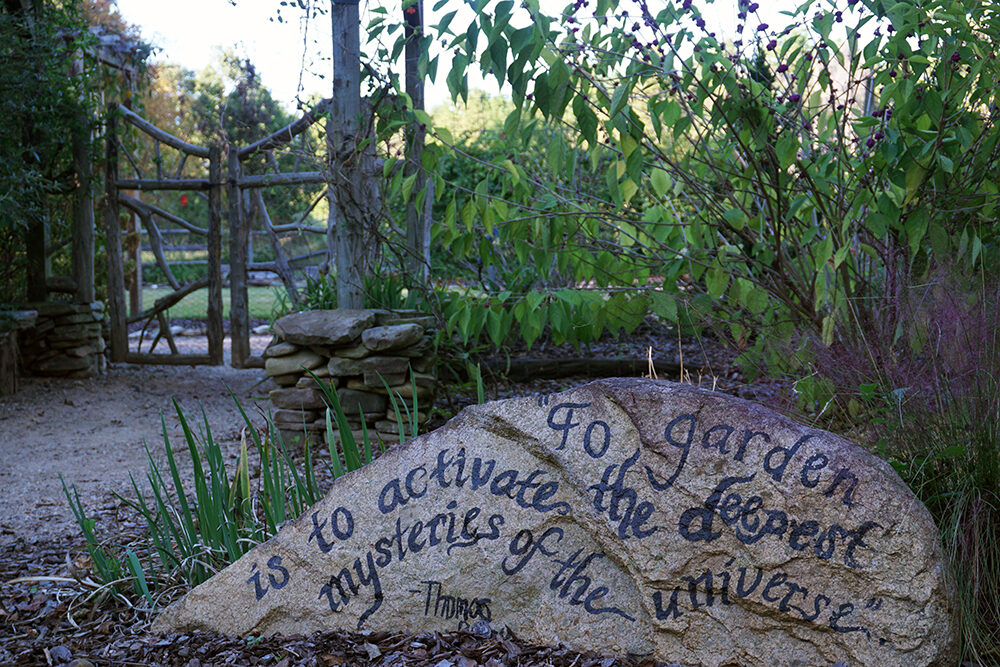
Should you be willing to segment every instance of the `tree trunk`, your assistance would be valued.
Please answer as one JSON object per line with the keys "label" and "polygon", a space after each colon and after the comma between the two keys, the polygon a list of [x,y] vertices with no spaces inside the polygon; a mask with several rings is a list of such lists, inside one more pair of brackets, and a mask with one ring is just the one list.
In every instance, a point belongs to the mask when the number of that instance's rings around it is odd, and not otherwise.
{"label": "tree trunk", "polygon": [[[430,257],[430,206],[433,196],[433,188],[426,188],[428,179],[421,163],[422,153],[425,140],[425,129],[415,122],[407,128],[405,176],[416,174],[413,190],[406,207],[406,268],[408,276],[419,285],[425,283],[429,275]],[[418,0],[404,11],[406,44],[405,49],[405,90],[411,100],[414,110],[424,110],[424,77],[419,66],[421,49],[420,42],[423,37],[423,0]],[[418,201],[423,190],[424,206]]]}
{"label": "tree trunk", "polygon": [[118,155],[117,132],[118,121],[113,108],[109,106],[108,115],[108,125],[106,133],[106,163],[105,184],[106,190],[104,216],[108,270],[108,311],[110,319],[110,345],[112,362],[124,362],[127,354],[127,318],[125,302],[124,277],[117,182],[118,178]]}
{"label": "tree trunk", "polygon": [[[95,300],[94,247],[94,209],[91,189],[90,138],[90,123],[81,99],[79,108],[76,112],[77,121],[72,142],[73,163],[76,176],[76,186],[74,194],[72,246],[72,265],[73,277],[76,282],[76,302],[81,303],[89,303]],[[76,56],[72,66],[72,75],[77,76],[83,74],[83,65],[82,56]]]}
{"label": "tree trunk", "polygon": [[330,176],[328,192],[330,206],[329,231],[335,241],[335,263],[337,274],[337,290],[338,308],[364,308],[364,190],[360,156],[357,147],[361,106],[360,91],[360,53],[359,34],[360,24],[357,0],[350,4],[344,0],[333,0],[331,8],[333,43],[333,89],[331,118],[327,125],[328,157],[330,164]]}
{"label": "tree trunk", "polygon": [[242,368],[250,356],[248,304],[247,299],[247,259],[248,225],[245,218],[242,197],[242,191],[239,186],[241,167],[237,148],[231,145],[228,151],[228,173],[227,196],[229,208],[230,248],[230,273],[231,307],[230,311],[231,365],[235,368]]}
{"label": "tree trunk", "polygon": [[223,165],[224,147],[217,144],[210,148],[209,179],[213,182],[209,194],[209,218],[207,246],[208,250],[208,276],[207,333],[211,365],[222,365],[224,357],[224,343],[222,293],[221,250]]}

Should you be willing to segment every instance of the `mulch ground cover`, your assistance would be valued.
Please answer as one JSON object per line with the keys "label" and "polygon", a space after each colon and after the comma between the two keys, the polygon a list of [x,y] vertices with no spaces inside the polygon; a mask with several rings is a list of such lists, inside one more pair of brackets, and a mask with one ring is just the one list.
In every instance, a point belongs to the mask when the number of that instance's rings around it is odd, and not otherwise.
{"label": "mulch ground cover", "polygon": [[576,652],[560,646],[543,646],[526,642],[506,631],[498,632],[485,625],[474,625],[470,631],[408,635],[399,633],[333,631],[307,636],[233,638],[211,633],[156,635],[147,630],[153,617],[138,595],[113,594],[93,583],[82,543],[70,546],[19,542],[0,547],[0,621],[0,665],[65,665],[72,667],[115,665],[169,665],[196,667],[211,665],[258,665],[327,667],[336,665],[430,667],[497,667],[539,665],[558,667],[654,667],[665,663]]}

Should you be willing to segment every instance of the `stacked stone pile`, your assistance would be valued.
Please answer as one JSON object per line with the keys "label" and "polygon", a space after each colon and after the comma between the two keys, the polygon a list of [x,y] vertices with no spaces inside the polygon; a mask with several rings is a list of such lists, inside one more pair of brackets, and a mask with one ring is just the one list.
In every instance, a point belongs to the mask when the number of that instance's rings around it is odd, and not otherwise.
{"label": "stacked stone pile", "polygon": [[25,307],[38,313],[33,327],[19,333],[19,344],[23,368],[26,375],[84,378],[104,373],[108,366],[104,355],[105,341],[102,332],[104,303],[100,302],[77,304],[57,302],[28,303]]}
{"label": "stacked stone pile", "polygon": [[285,443],[300,446],[307,440],[322,444],[326,433],[325,403],[323,393],[309,372],[325,384],[332,384],[357,441],[361,442],[363,418],[373,443],[379,438],[388,445],[399,440],[398,425],[388,391],[412,407],[413,386],[410,373],[415,381],[419,411],[417,418],[422,423],[433,400],[436,379],[430,330],[434,325],[434,317],[412,311],[356,310],[339,309],[294,313],[277,320],[273,326],[275,337],[264,353],[266,374],[280,387],[270,392],[273,419]]}

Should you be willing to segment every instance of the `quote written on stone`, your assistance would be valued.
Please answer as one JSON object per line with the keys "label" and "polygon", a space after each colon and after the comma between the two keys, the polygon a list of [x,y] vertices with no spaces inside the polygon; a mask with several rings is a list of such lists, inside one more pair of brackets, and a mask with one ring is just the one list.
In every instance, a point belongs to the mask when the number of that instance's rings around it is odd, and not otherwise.
{"label": "quote written on stone", "polygon": [[[709,664],[704,655],[714,650],[750,664],[792,654],[810,662],[820,656],[892,660],[896,655],[931,657],[948,649],[946,592],[933,523],[887,465],[845,441],[789,421],[759,406],[684,386],[637,381],[608,381],[563,394],[500,402],[468,410],[440,430],[388,452],[371,465],[338,481],[327,498],[163,615],[161,626],[202,626],[234,634],[313,631],[332,628],[405,630],[470,629],[478,622],[540,641]],[[928,627],[944,622],[945,636],[928,637]],[[214,600],[226,611],[197,611]],[[752,637],[768,632],[770,649]]]}

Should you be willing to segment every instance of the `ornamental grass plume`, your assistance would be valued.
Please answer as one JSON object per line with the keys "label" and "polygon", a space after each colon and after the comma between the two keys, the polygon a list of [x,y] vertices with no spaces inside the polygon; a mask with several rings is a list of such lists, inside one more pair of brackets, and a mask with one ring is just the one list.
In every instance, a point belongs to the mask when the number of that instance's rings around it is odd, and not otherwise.
{"label": "ornamental grass plume", "polygon": [[940,269],[921,285],[898,289],[876,313],[876,318],[859,328],[859,347],[842,344],[818,351],[815,367],[836,393],[851,397],[840,404],[855,424],[854,431],[870,442],[879,455],[887,459],[935,517],[953,573],[957,597],[956,613],[962,633],[964,659],[977,664],[997,664],[1000,659],[1000,330],[995,319],[1000,311],[1000,282],[960,275],[957,270]]}

